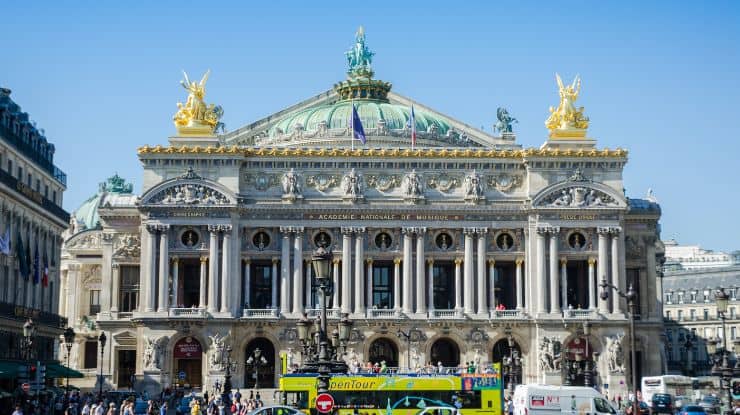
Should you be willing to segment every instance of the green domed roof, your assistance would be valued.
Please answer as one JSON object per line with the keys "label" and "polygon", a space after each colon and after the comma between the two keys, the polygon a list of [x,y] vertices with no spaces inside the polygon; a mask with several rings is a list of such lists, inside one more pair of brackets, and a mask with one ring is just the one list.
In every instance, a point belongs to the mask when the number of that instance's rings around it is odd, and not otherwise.
{"label": "green domed roof", "polygon": [[[329,130],[348,128],[351,112],[351,101],[340,101],[332,104],[305,109],[288,115],[273,126],[270,131],[270,137],[282,134],[289,134],[300,129],[307,132],[313,132],[321,128],[325,128]],[[385,123],[385,128],[389,130],[402,130],[408,127],[411,109],[407,106],[378,101],[360,100],[354,102],[363,125],[366,131],[378,128],[381,120]],[[427,132],[433,125],[440,136],[446,134],[451,127],[446,120],[422,110],[414,109],[416,129],[419,132]],[[321,127],[322,122],[325,126]]]}
{"label": "green domed roof", "polygon": [[129,183],[125,183],[125,180],[116,174],[105,181],[100,183],[98,193],[87,199],[73,214],[78,224],[85,226],[79,230],[98,228],[100,219],[98,212],[100,201],[106,193],[130,194],[133,190],[133,185]]}

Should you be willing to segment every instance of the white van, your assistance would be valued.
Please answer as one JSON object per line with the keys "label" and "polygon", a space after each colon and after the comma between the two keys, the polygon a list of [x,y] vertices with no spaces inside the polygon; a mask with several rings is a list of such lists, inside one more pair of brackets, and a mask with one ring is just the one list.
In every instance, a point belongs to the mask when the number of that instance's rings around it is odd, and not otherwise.
{"label": "white van", "polygon": [[514,404],[514,415],[616,415],[616,411],[606,399],[595,389],[588,387],[554,386],[548,385],[517,385],[513,398]]}

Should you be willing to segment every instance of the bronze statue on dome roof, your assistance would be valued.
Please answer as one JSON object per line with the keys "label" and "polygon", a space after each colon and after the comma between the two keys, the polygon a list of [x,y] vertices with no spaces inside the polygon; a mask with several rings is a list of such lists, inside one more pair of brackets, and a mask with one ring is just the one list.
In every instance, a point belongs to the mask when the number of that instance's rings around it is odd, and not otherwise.
{"label": "bronze statue on dome roof", "polygon": [[371,77],[373,73],[371,68],[372,58],[375,52],[371,52],[365,43],[365,36],[364,29],[361,25],[356,33],[355,44],[349,51],[345,52],[348,62],[349,67],[348,72],[351,75],[361,75]]}

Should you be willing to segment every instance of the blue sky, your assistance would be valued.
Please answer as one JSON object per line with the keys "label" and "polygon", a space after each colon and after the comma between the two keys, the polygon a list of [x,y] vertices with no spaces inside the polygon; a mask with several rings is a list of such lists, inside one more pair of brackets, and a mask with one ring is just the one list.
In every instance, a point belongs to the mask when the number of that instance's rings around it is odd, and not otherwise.
{"label": "blue sky", "polygon": [[365,26],[377,78],[392,82],[396,91],[465,122],[491,131],[497,106],[505,106],[517,119],[518,141],[526,147],[537,147],[547,138],[544,123],[550,105],[558,103],[554,72],[568,79],[579,72],[583,79],[580,102],[591,119],[590,135],[598,140],[598,147],[622,147],[631,151],[624,178],[628,196],[642,198],[650,187],[663,206],[662,236],[718,250],[740,249],[739,193],[740,137],[736,131],[740,98],[740,2],[447,2],[427,1],[319,2],[52,2],[2,2],[0,84],[13,89],[13,97],[57,146],[55,163],[70,176],[64,206],[70,212],[97,190],[97,183],[116,172],[140,186],[142,171],[134,149],[144,144],[165,144],[174,131],[171,118],[184,92],[179,85],[183,68],[194,77],[211,68],[207,100],[224,105],[226,129],[234,129],[330,88],[345,75],[344,51],[352,45],[354,32],[360,24]]}

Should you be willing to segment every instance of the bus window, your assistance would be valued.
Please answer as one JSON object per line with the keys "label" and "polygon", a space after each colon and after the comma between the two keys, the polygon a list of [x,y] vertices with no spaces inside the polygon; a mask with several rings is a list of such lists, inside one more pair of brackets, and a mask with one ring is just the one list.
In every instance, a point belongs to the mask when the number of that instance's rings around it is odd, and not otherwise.
{"label": "bus window", "polygon": [[596,397],[598,398],[594,398],[594,406],[597,412],[604,414],[616,414],[615,410],[613,408],[607,401],[602,398]]}
{"label": "bus window", "polygon": [[308,409],[308,391],[293,391],[289,392],[286,392],[287,398],[287,404],[294,407],[298,409]]}

